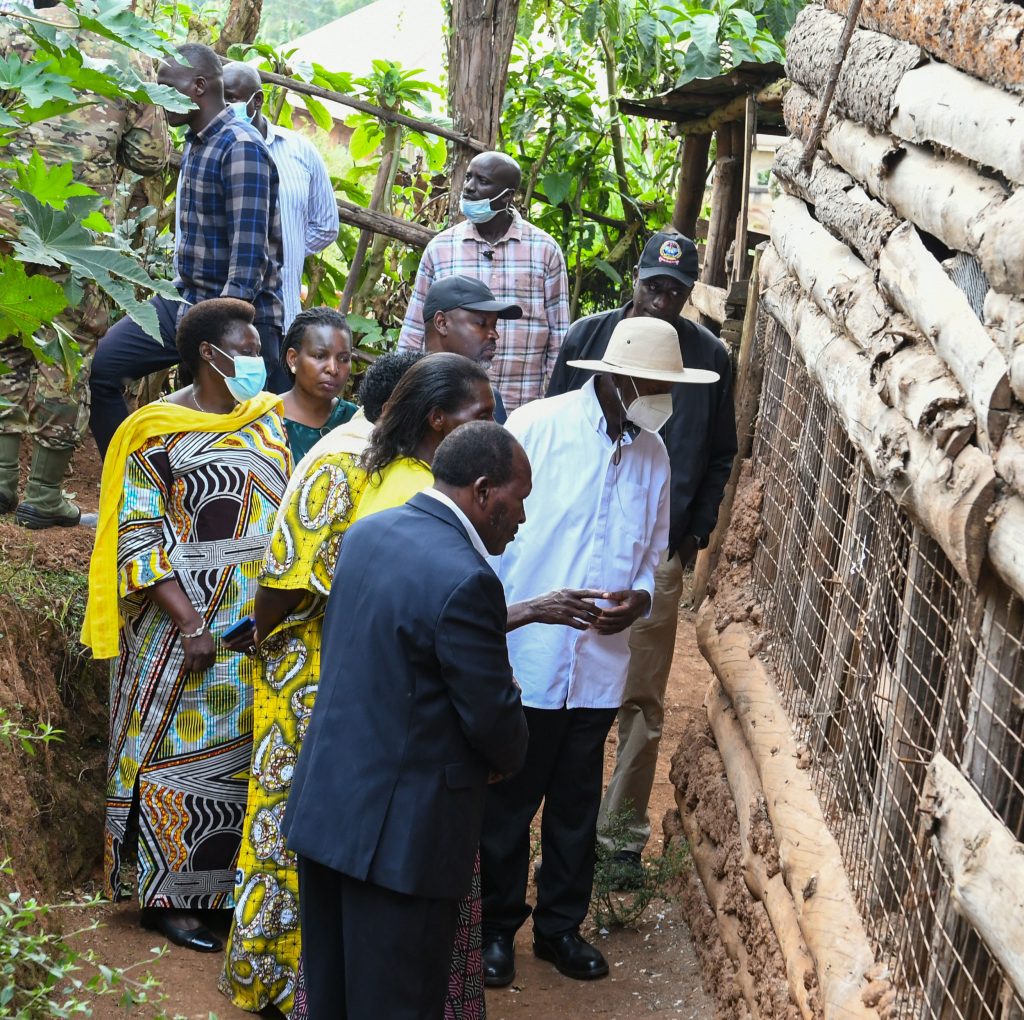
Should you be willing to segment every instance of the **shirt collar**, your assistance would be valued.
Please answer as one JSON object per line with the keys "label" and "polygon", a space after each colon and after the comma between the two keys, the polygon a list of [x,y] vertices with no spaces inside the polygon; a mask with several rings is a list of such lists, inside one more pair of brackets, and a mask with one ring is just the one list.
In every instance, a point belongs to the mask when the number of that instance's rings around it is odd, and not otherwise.
{"label": "shirt collar", "polygon": [[[614,445],[615,441],[608,435],[606,419],[596,392],[596,385],[598,376],[593,376],[584,383],[579,392],[584,415],[595,431],[599,433],[608,444]],[[633,434],[627,428],[622,435],[622,445],[630,445],[633,440]]]}
{"label": "shirt collar", "polygon": [[216,134],[227,124],[229,119],[237,119],[232,111],[228,106],[221,112],[200,131],[196,132],[189,129],[185,137],[190,141],[204,142],[209,138]]}
{"label": "shirt collar", "polygon": [[522,240],[523,234],[523,220],[519,212],[513,208],[512,213],[512,221],[506,233],[492,244],[480,235],[476,224],[466,220],[460,225],[464,229],[463,240],[473,240],[490,247],[494,247],[510,240]]}
{"label": "shirt collar", "polygon": [[457,504],[450,497],[433,487],[423,490],[424,494],[436,500],[449,508],[456,516],[466,531],[469,538],[475,549],[483,558],[487,559],[489,554],[475,527]]}

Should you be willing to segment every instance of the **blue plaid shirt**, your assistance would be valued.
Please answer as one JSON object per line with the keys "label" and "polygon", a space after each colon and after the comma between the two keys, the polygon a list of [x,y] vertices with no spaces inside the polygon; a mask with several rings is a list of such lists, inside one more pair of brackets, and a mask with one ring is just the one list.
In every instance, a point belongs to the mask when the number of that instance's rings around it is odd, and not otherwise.
{"label": "blue plaid shirt", "polygon": [[278,206],[278,174],[266,144],[255,128],[236,118],[227,107],[200,132],[189,132],[178,179],[177,218],[179,233],[176,249],[176,286],[189,305],[212,297],[234,297],[250,302],[256,310],[255,321],[283,327],[281,268],[283,260],[282,234]]}

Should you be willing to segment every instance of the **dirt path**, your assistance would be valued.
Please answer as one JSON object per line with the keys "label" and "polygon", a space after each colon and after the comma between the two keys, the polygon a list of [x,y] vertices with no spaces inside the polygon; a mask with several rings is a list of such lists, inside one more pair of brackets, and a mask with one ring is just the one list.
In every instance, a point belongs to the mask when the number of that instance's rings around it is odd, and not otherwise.
{"label": "dirt path", "polygon": [[[612,970],[608,979],[591,983],[574,982],[559,975],[550,965],[536,960],[531,953],[532,932],[528,922],[517,938],[517,980],[507,989],[488,991],[488,1020],[554,1020],[587,1016],[614,1018],[679,1018],[683,1020],[702,1020],[714,1014],[713,1001],[703,992],[691,936],[676,902],[653,904],[638,929],[617,930],[603,936],[590,927],[584,934],[594,939],[608,959]],[[674,805],[672,787],[668,780],[669,759],[691,714],[700,707],[710,675],[696,645],[692,614],[682,611],[667,699],[666,726],[651,807],[653,835],[648,852],[659,853],[662,848],[661,819]],[[166,998],[162,1005],[167,1016],[206,1020],[214,1013],[220,1020],[239,1020],[250,1015],[231,1006],[215,989],[223,956],[203,956],[173,947],[151,969],[162,985]],[[105,926],[80,938],[104,963],[124,965],[146,959],[160,939],[138,927],[136,909],[128,904],[105,908]],[[93,1015],[104,1020],[127,1016],[112,1004],[99,1006]],[[615,739],[613,730],[606,756],[606,775],[610,775]],[[154,1010],[138,1008],[128,1015],[152,1017]]]}

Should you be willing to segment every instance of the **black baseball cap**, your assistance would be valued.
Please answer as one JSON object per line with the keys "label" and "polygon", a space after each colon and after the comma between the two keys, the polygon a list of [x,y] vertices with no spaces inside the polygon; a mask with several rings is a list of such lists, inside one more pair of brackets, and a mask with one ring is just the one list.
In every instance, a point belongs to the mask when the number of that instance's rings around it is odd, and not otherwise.
{"label": "black baseball cap", "polygon": [[689,287],[693,287],[699,272],[697,249],[694,241],[677,232],[663,231],[654,234],[646,243],[639,261],[638,279],[646,279],[660,275],[669,276]]}
{"label": "black baseball cap", "polygon": [[425,297],[423,310],[424,322],[429,322],[438,311],[449,311],[455,309],[464,309],[496,313],[500,319],[517,319],[522,317],[523,312],[520,306],[497,300],[492,292],[482,281],[466,276],[450,276],[435,281],[429,288]]}

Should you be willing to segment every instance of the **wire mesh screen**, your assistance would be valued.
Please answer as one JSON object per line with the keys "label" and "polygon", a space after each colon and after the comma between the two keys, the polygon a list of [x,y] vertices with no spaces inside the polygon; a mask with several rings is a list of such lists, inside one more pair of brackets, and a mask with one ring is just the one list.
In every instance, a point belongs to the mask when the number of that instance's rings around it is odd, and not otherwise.
{"label": "wire mesh screen", "polygon": [[753,456],[754,473],[763,481],[762,532],[753,563],[754,588],[764,607],[765,649],[796,733],[811,751],[814,778],[828,823],[837,840],[878,958],[887,962],[899,994],[896,1015],[908,1017],[1022,1020],[1024,1008],[976,932],[957,915],[950,898],[950,882],[932,845],[920,802],[928,762],[939,751],[956,764],[988,807],[1020,839],[1024,833],[1024,605],[998,581],[986,578],[976,592],[959,577],[937,544],[876,483],[846,437],[842,423],[813,384],[784,330],[769,317],[761,330],[765,371]]}

